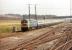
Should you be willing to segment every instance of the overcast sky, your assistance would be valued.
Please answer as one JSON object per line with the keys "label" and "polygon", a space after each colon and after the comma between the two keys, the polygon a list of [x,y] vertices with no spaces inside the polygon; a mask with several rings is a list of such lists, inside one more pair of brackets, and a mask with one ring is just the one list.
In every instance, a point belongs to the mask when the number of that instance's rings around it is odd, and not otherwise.
{"label": "overcast sky", "polygon": [[5,14],[9,13],[18,14],[28,14],[28,5],[26,4],[32,4],[31,7],[31,14],[34,14],[34,4],[37,4],[37,14],[42,14],[46,15],[44,14],[53,15],[57,15],[61,16],[66,15],[70,15],[70,0],[0,0],[0,14]]}

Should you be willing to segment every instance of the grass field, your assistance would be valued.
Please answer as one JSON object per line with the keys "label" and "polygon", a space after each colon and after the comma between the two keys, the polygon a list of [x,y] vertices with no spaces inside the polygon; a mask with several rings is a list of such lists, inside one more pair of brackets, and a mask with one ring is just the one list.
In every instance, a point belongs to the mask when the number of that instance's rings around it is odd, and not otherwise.
{"label": "grass field", "polygon": [[20,20],[0,20],[0,37],[3,36],[5,36],[12,32],[13,29],[13,25],[14,26],[16,30],[20,31]]}

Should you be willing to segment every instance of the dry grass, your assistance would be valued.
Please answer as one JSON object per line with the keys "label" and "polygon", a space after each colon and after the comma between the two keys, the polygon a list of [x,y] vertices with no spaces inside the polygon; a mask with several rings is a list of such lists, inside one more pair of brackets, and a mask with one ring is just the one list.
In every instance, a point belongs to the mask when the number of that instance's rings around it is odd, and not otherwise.
{"label": "dry grass", "polygon": [[16,30],[20,30],[20,21],[18,20],[0,20],[0,37],[9,35],[12,31],[14,25],[15,28],[16,26]]}

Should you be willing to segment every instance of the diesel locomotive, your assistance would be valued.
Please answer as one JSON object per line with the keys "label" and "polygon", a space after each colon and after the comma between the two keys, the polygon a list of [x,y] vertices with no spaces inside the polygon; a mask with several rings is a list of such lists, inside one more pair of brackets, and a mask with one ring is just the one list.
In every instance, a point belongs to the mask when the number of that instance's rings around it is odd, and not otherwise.
{"label": "diesel locomotive", "polygon": [[31,19],[25,19],[21,20],[21,31],[25,31],[38,28],[41,28],[45,26],[53,25],[59,23],[64,22],[63,18],[61,21],[61,19],[59,20],[60,19],[56,20],[57,19],[53,20],[48,21],[50,20],[48,19],[44,19],[46,20],[40,19],[41,20]]}

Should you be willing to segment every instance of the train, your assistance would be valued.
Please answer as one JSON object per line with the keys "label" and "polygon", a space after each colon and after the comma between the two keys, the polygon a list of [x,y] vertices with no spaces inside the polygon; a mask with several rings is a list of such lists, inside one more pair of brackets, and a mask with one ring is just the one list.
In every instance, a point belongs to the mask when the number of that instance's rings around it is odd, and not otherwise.
{"label": "train", "polygon": [[72,23],[72,18],[65,18],[65,22]]}
{"label": "train", "polygon": [[64,22],[64,19],[53,19],[55,20],[51,19],[44,19],[46,20],[42,19],[37,19],[39,20],[33,19],[25,19],[21,20],[21,31],[26,31],[34,29],[46,27],[50,25],[58,24],[59,23]]}

